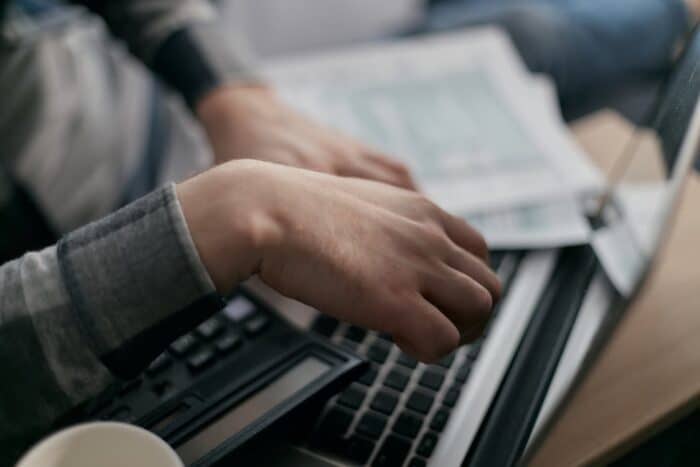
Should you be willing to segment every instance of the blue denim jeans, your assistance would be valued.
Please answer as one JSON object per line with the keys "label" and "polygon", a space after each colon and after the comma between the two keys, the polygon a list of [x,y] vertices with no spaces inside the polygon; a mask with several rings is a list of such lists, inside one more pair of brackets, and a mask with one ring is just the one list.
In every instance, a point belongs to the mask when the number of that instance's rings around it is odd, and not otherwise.
{"label": "blue denim jeans", "polygon": [[433,0],[425,32],[489,24],[499,25],[509,33],[527,65],[532,71],[547,73],[554,79],[561,97],[565,98],[618,84],[630,78],[636,79],[649,75],[659,74],[666,70],[678,45],[690,29],[690,18],[682,0]]}

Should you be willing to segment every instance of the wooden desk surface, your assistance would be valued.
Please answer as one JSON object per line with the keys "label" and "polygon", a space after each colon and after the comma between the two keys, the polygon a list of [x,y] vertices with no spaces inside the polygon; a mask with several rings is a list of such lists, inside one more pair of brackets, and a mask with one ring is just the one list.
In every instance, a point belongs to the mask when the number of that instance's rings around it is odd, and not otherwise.
{"label": "wooden desk surface", "polygon": [[[614,459],[700,404],[700,244],[700,177],[694,173],[688,181],[674,227],[661,253],[645,290],[632,306],[596,362],[574,393],[531,462],[532,466],[544,467],[601,464]],[[573,125],[574,132],[593,159],[606,171],[613,161],[631,128],[616,115],[605,112]],[[644,147],[644,151],[655,152],[657,147],[651,142]]]}

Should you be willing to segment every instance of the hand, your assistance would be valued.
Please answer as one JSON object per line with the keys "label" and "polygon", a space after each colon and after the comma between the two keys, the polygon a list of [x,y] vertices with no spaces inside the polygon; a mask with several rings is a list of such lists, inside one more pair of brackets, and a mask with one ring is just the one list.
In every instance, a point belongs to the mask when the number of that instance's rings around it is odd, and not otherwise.
{"label": "hand", "polygon": [[206,96],[198,106],[197,112],[204,125],[215,154],[216,163],[222,163],[232,159],[251,158],[343,176],[364,178],[383,182],[405,188],[416,188],[408,170],[404,165],[334,130],[320,126],[285,105],[272,91],[265,87],[236,85],[223,87]]}
{"label": "hand", "polygon": [[435,361],[464,342],[480,335],[494,302],[499,299],[500,287],[497,277],[486,265],[487,251],[484,239],[465,222],[444,212],[418,193],[360,179],[345,178],[255,161],[236,161],[219,166],[179,185],[178,194],[189,229],[202,260],[220,291],[227,292],[237,283],[255,274],[277,291],[345,321],[391,334],[395,342],[406,352],[424,361]]}

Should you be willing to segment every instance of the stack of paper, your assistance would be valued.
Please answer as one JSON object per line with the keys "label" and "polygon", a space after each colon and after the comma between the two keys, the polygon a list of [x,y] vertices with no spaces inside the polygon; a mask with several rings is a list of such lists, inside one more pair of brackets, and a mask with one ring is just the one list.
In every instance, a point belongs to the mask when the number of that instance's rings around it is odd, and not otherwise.
{"label": "stack of paper", "polygon": [[507,37],[498,30],[489,28],[447,35],[385,43],[364,48],[275,62],[266,67],[266,75],[292,105],[321,121],[349,133],[403,161],[411,168],[422,190],[446,210],[465,217],[484,233],[492,248],[554,247],[586,242],[590,233],[580,205],[583,196],[599,189],[603,179],[572,139],[562,120],[553,87],[546,79],[530,74],[524,67]]}
{"label": "stack of paper", "polygon": [[647,268],[657,246],[659,229],[667,223],[664,217],[668,212],[673,193],[668,183],[661,181],[628,183],[618,187],[615,193],[615,202],[607,208],[613,215],[606,226],[592,233],[590,242],[609,279],[623,296],[631,296]]}

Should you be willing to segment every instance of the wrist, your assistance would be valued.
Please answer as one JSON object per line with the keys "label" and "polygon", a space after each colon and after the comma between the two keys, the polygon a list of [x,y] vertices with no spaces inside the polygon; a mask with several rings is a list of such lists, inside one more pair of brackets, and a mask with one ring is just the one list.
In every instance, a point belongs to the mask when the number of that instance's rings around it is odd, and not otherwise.
{"label": "wrist", "polygon": [[236,112],[238,104],[245,104],[251,97],[256,98],[265,97],[269,98],[274,96],[274,91],[264,83],[254,82],[228,84],[220,86],[208,93],[200,99],[195,108],[196,115],[204,125],[215,123],[223,117],[227,117]]}
{"label": "wrist", "polygon": [[196,110],[200,121],[206,133],[215,157],[215,163],[220,164],[229,160],[255,156],[258,149],[251,147],[250,141],[255,139],[255,128],[259,127],[261,118],[265,120],[264,115],[274,109],[274,93],[270,89],[260,85],[249,85],[238,84],[219,87],[202,100]]}
{"label": "wrist", "polygon": [[263,253],[268,246],[278,240],[279,228],[265,209],[261,209],[258,198],[255,193],[255,187],[261,184],[261,163],[254,161],[240,160],[227,163],[203,173],[178,185],[177,194],[190,234],[201,259],[218,291],[224,295],[238,284],[258,272]]}
{"label": "wrist", "polygon": [[693,26],[700,21],[700,0],[685,0],[685,5],[688,12],[691,25]]}

